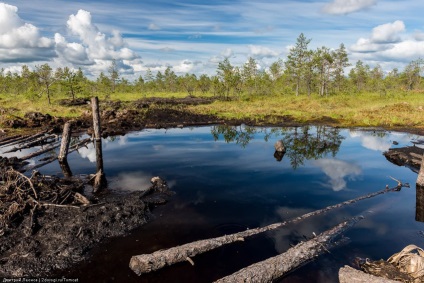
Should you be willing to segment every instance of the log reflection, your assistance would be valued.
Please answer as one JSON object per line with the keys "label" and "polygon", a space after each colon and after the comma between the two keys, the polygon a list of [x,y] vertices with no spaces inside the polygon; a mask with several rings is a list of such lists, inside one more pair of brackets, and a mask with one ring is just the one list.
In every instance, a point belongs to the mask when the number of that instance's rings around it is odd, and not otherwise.
{"label": "log reflection", "polygon": [[420,222],[424,222],[424,186],[421,186],[417,185],[416,188],[416,211],[415,220]]}

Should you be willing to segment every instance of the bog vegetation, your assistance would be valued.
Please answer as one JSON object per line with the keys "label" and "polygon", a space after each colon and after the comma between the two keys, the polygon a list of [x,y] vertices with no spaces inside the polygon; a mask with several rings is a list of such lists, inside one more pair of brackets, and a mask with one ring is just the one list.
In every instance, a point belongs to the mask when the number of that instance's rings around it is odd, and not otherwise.
{"label": "bog vegetation", "polygon": [[238,118],[248,117],[256,119],[274,116],[289,115],[295,119],[308,121],[325,116],[339,120],[344,125],[391,125],[404,124],[410,126],[415,126],[424,122],[415,112],[421,110],[424,105],[422,76],[424,61],[418,58],[401,70],[395,68],[386,74],[378,64],[372,68],[360,60],[352,64],[349,60],[346,48],[342,43],[336,50],[323,46],[312,51],[309,47],[310,40],[301,33],[285,60],[280,59],[273,63],[265,70],[258,68],[258,62],[252,57],[242,66],[233,66],[228,58],[218,63],[216,74],[211,76],[190,74],[176,75],[170,66],[166,70],[154,73],[150,70],[134,81],[130,81],[120,75],[116,62],[114,60],[106,73],[101,73],[96,79],[88,79],[81,69],[75,70],[67,67],[54,69],[47,64],[39,65],[32,71],[25,64],[20,72],[12,73],[0,68],[0,97],[4,107],[37,107],[37,102],[43,105],[38,107],[57,115],[74,115],[61,108],[48,106],[58,99],[66,98],[71,99],[98,96],[102,99],[136,100],[148,96],[160,96],[179,97],[189,95],[215,96],[221,100],[211,105],[195,107],[191,110],[225,117]]}

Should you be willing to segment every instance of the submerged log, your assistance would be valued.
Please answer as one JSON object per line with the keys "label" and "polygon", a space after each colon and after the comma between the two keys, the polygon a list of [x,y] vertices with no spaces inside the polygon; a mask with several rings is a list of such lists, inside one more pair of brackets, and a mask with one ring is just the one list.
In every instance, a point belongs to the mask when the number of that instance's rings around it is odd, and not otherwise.
{"label": "submerged log", "polygon": [[328,250],[332,246],[334,246],[333,239],[345,231],[358,221],[361,218],[352,218],[351,220],[343,222],[335,227],[320,234],[314,238],[300,243],[281,254],[251,265],[242,269],[237,272],[216,281],[217,283],[250,282],[255,282],[259,283],[266,282],[271,282],[279,278],[308,261]]}
{"label": "submerged log", "polygon": [[153,253],[149,254],[136,255],[131,258],[129,266],[138,275],[158,270],[166,266],[185,261],[192,257],[228,244],[244,240],[244,238],[248,237],[272,230],[291,224],[300,222],[307,218],[325,213],[331,210],[355,203],[361,200],[371,198],[378,195],[384,194],[391,191],[398,190],[402,187],[402,183],[398,181],[398,185],[395,188],[382,190],[369,194],[318,210],[310,212],[301,216],[282,222],[271,224],[267,226],[248,230],[215,238],[201,240],[164,250],[157,251]]}
{"label": "submerged log", "polygon": [[340,283],[393,283],[402,282],[400,281],[396,281],[383,278],[372,275],[366,273],[348,266],[346,266],[339,269],[339,279]]}

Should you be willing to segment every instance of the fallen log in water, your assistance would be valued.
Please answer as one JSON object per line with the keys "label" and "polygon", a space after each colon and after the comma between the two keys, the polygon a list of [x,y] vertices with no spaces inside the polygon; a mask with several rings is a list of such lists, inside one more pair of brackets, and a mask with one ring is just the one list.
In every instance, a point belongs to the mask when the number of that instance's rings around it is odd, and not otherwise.
{"label": "fallen log in water", "polygon": [[57,148],[60,147],[61,144],[60,143],[57,143],[50,145],[43,149],[41,149],[37,151],[27,155],[20,158],[20,160],[26,160],[40,155],[44,153],[48,152]]}
{"label": "fallen log in water", "polygon": [[[51,156],[53,157],[49,158],[43,162],[23,169],[22,172],[24,172],[36,169],[46,165],[58,159],[58,156]],[[74,145],[69,149],[68,154],[69,154],[77,150],[83,146],[91,142],[91,138],[87,138]]]}
{"label": "fallen log in water", "polygon": [[251,265],[214,282],[220,283],[249,282],[255,283],[270,282],[279,278],[308,261],[328,250],[332,246],[334,246],[333,239],[345,231],[362,218],[353,218],[332,228],[305,242],[300,243],[281,254]]}
{"label": "fallen log in water", "polygon": [[400,190],[403,185],[399,180],[398,185],[391,189],[388,188],[334,205],[323,208],[283,222],[276,223],[263,227],[240,232],[215,238],[201,240],[164,250],[157,251],[153,253],[134,256],[131,258],[129,266],[136,274],[140,275],[144,273],[148,273],[179,262],[188,261],[190,262],[190,258],[225,245],[244,240],[244,238],[248,237],[279,228],[290,224],[297,223],[305,219],[313,216],[322,214],[333,209],[339,208],[347,205],[355,203],[361,200],[369,198],[395,190]]}
{"label": "fallen log in water", "polygon": [[374,276],[353,268],[348,266],[339,269],[339,279],[340,283],[393,283],[402,282],[400,281],[396,281],[380,277]]}
{"label": "fallen log in water", "polygon": [[47,140],[52,139],[54,140],[52,142],[58,138],[58,136],[54,134],[51,134],[51,135],[39,137],[38,139],[32,140],[30,142],[24,143],[17,147],[13,147],[13,148],[3,153],[9,153],[28,148],[39,145],[41,143],[52,143]]}
{"label": "fallen log in water", "polygon": [[11,136],[0,139],[0,146],[5,145],[3,144],[11,143],[13,139],[14,140],[22,138],[22,135],[15,135]]}
{"label": "fallen log in water", "polygon": [[31,136],[25,136],[21,138],[16,139],[12,141],[10,141],[6,144],[5,145],[9,146],[22,143],[31,141],[32,140],[36,139],[42,136],[47,133],[47,131],[44,131],[40,132]]}

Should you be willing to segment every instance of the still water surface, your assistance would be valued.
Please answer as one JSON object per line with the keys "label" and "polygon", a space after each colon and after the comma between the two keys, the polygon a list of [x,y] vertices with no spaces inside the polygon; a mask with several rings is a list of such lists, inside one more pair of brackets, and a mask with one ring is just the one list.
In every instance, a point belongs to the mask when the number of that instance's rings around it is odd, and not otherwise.
{"label": "still water surface", "polygon": [[[415,220],[416,208],[415,173],[407,168],[394,165],[387,161],[382,153],[392,147],[402,147],[421,137],[403,133],[336,129],[325,127],[263,128],[215,126],[165,130],[146,130],[103,140],[104,165],[110,188],[116,191],[128,191],[144,189],[149,186],[151,177],[159,176],[165,179],[176,193],[167,204],[154,209],[151,222],[123,238],[114,239],[95,249],[92,259],[77,269],[71,270],[67,277],[79,277],[81,282],[210,282],[236,271],[248,265],[278,254],[315,233],[320,233],[350,217],[360,214],[367,216],[345,234],[350,241],[289,274],[279,282],[337,282],[337,271],[341,266],[351,263],[356,256],[374,259],[386,258],[411,243],[424,247],[424,223]],[[147,253],[200,239],[218,236],[289,219],[302,214],[382,189],[387,185],[393,188],[396,184],[389,176],[411,183],[411,188],[375,197],[289,227],[247,239],[244,243],[237,243],[194,258],[195,266],[185,263],[166,268],[158,272],[138,277],[127,266],[132,255]],[[95,149],[90,145],[67,157],[73,174],[95,173]],[[288,151],[280,162],[274,156],[274,143],[280,139],[284,141]],[[39,169],[43,174],[61,174],[56,163]]]}

